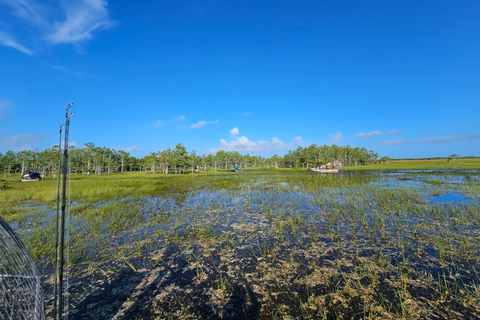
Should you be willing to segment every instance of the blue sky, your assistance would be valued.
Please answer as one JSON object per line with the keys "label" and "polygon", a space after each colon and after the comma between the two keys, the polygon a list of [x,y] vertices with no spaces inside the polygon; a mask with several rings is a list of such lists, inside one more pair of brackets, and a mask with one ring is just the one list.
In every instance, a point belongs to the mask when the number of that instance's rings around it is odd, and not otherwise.
{"label": "blue sky", "polygon": [[128,151],[140,156],[182,143],[190,150],[206,153],[222,149],[266,156],[313,143],[347,145],[365,147],[394,158],[444,156],[452,154],[480,156],[480,18],[480,4],[475,1],[319,1],[310,0],[282,1],[230,1],[224,0],[182,1],[166,0],[152,1],[48,0],[0,0],[0,151],[34,148],[44,149],[56,143],[59,125],[63,122],[65,105],[74,103],[70,138],[80,147],[87,142]]}

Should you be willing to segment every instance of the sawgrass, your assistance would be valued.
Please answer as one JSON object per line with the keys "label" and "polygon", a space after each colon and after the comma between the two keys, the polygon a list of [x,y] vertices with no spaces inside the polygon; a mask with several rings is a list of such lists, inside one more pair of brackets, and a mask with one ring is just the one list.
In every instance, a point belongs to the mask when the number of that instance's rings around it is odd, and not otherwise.
{"label": "sawgrass", "polygon": [[[179,314],[187,318],[229,317],[227,301],[237,294],[239,286],[252,286],[242,295],[260,301],[263,318],[277,319],[300,318],[401,318],[410,319],[421,317],[454,318],[457,311],[473,317],[479,313],[480,217],[480,173],[476,171],[392,172],[353,172],[335,175],[321,175],[298,170],[284,170],[248,171],[240,174],[226,172],[174,175],[130,173],[98,176],[71,176],[71,200],[75,201],[71,208],[70,258],[73,266],[81,275],[87,270],[105,270],[120,262],[136,274],[161,267],[183,277],[166,284],[176,298],[174,302],[147,299],[146,309],[152,310],[152,317],[171,318]],[[53,221],[46,214],[32,213],[30,219],[23,210],[20,234],[39,263],[51,263],[53,247]],[[26,184],[12,183],[13,188],[4,191],[12,205],[31,200],[53,205],[55,197],[55,182],[49,180]],[[468,203],[436,203],[427,199],[450,193],[461,193],[467,197]],[[214,293],[216,309],[207,314],[195,302],[209,290]],[[71,281],[85,291],[80,277]],[[136,293],[132,293],[132,301],[139,298]],[[121,277],[121,270],[111,276]],[[162,294],[149,292],[148,297]],[[175,288],[177,280],[184,285]]]}
{"label": "sawgrass", "polygon": [[345,166],[342,168],[345,170],[403,170],[430,169],[480,169],[480,158],[468,158],[466,159],[456,159],[455,162],[446,159],[424,160],[417,159],[415,160],[391,160],[386,163],[382,163],[373,165]]}

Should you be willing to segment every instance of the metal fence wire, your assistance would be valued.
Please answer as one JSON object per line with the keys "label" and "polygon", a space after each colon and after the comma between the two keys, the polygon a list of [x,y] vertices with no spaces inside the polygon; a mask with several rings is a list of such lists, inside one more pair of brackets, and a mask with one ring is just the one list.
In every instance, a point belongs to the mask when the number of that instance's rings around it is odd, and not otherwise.
{"label": "metal fence wire", "polygon": [[0,216],[0,320],[23,320],[21,319],[41,320],[45,319],[44,301],[41,286],[41,280],[33,261],[28,252],[25,246],[21,240],[4,219]]}

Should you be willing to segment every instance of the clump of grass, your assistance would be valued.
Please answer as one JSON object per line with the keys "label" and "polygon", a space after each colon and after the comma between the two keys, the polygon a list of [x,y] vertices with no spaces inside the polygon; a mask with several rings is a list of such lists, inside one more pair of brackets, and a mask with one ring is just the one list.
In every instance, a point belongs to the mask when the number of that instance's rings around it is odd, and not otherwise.
{"label": "clump of grass", "polygon": [[11,186],[9,182],[3,179],[0,179],[0,191],[7,190],[5,189],[11,188]]}

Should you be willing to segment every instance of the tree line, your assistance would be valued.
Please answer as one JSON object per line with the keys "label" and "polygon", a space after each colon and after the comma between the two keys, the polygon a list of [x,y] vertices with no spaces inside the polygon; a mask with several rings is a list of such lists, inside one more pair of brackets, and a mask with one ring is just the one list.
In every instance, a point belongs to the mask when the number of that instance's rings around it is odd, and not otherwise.
{"label": "tree line", "polygon": [[[72,147],[69,152],[70,172],[76,174],[108,174],[118,172],[134,172],[176,174],[191,172],[198,170],[208,170],[231,169],[236,166],[243,168],[302,168],[315,167],[338,160],[344,165],[361,165],[374,164],[378,162],[378,153],[364,148],[347,146],[327,145],[319,146],[315,144],[304,147],[300,146],[294,150],[289,150],[284,156],[274,155],[270,157],[253,156],[248,154],[243,155],[238,152],[231,152],[220,150],[213,154],[199,155],[194,151],[189,152],[182,143],[176,145],[174,149],[167,148],[157,152],[153,152],[143,157],[136,157],[125,151],[104,147],[99,147],[90,142],[79,148]],[[0,171],[5,175],[15,173],[23,174],[28,171],[37,171],[46,176],[56,174],[58,167],[59,146],[54,146],[44,150],[27,150],[16,152],[10,150],[0,154]]]}

